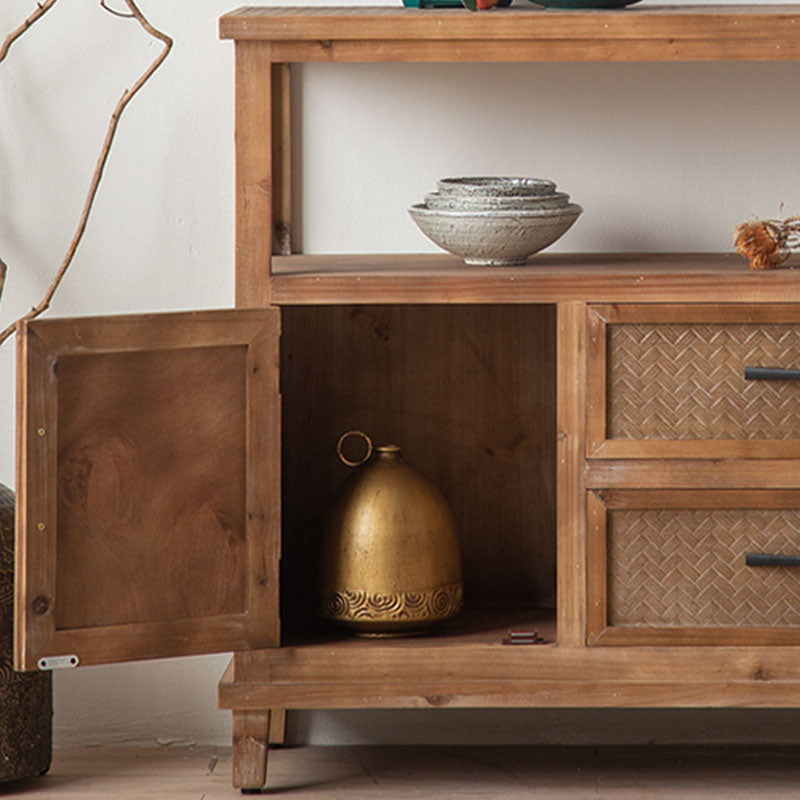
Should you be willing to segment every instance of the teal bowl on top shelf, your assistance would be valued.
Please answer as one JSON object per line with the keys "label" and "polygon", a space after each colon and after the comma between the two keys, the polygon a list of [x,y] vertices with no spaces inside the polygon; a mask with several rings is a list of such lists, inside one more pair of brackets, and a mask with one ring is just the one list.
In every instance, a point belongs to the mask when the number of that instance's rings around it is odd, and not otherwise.
{"label": "teal bowl on top shelf", "polygon": [[[529,0],[533,4],[543,8],[566,9],[619,9],[641,1],[639,0]],[[420,5],[426,1],[432,4],[448,4],[455,3],[460,4],[472,11],[480,11],[477,5],[478,0],[404,0],[405,5]],[[510,5],[511,0],[501,0],[495,4],[499,7]]]}
{"label": "teal bowl on top shelf", "polygon": [[549,8],[574,9],[607,9],[622,8],[635,3],[640,2],[640,0],[530,0],[533,4]]}

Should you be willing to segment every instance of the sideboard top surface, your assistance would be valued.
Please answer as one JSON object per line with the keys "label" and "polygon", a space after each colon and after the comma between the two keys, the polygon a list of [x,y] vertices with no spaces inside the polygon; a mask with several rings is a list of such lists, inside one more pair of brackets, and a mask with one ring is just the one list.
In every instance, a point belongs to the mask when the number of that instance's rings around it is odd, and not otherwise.
{"label": "sideboard top surface", "polygon": [[644,4],[623,9],[579,10],[519,6],[475,13],[462,9],[419,9],[396,6],[366,7],[244,7],[223,16],[220,21],[221,38],[266,41],[278,45],[273,61],[431,61],[608,60],[625,61],[648,60],[788,60],[800,58],[800,5],[755,5],[655,6]]}

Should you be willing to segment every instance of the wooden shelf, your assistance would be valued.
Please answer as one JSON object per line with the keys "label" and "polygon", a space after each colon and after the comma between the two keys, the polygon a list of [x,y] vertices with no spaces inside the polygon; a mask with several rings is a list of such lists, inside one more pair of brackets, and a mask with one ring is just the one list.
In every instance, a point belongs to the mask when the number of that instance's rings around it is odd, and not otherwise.
{"label": "wooden shelf", "polygon": [[[502,643],[511,631],[537,631],[543,640],[542,644],[554,644],[556,637],[554,609],[467,609],[458,616],[421,636],[378,638],[354,636],[321,620],[304,618],[302,624],[291,626],[285,636],[281,646],[292,648],[312,648],[329,647],[351,649],[357,656],[357,651],[379,647],[393,650],[426,647],[457,647],[465,645],[508,646]],[[524,647],[528,645],[516,645],[513,647]]]}
{"label": "wooden shelf", "polygon": [[735,254],[539,254],[522,267],[469,267],[454,256],[435,254],[362,255],[298,255],[273,257],[272,302],[279,305],[366,303],[551,303],[592,297],[595,302],[647,301],[655,297],[661,302],[680,302],[717,299],[722,291],[727,302],[771,302],[800,300],[800,270],[791,268],[764,272],[748,270],[746,261]]}
{"label": "wooden shelf", "polygon": [[568,10],[518,7],[474,14],[464,9],[409,9],[397,7],[309,8],[278,7],[241,9],[220,18],[220,33],[223,38],[271,41],[273,62],[330,61],[629,61],[790,60],[800,57],[800,5],[739,6],[640,6],[619,10]]}

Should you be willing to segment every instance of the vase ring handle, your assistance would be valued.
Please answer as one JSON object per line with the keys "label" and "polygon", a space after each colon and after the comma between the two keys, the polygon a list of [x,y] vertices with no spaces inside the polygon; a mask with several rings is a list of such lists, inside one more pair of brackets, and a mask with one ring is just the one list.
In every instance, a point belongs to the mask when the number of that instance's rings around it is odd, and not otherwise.
{"label": "vase ring handle", "polygon": [[[339,439],[337,445],[337,452],[341,461],[348,466],[353,467],[359,466],[367,461],[372,455],[374,448],[371,438],[365,433],[359,430],[350,430],[343,434]],[[353,436],[361,437],[364,441],[366,446],[365,453],[361,459],[357,460],[352,460],[346,457],[343,451],[343,447],[346,440]]]}

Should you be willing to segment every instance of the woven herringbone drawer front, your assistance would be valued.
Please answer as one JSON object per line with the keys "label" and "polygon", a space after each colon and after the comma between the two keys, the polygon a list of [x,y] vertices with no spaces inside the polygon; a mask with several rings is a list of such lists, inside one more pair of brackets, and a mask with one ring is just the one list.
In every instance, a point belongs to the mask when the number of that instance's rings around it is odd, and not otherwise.
{"label": "woven herringbone drawer front", "polygon": [[744,366],[776,366],[800,369],[800,324],[672,324],[638,323],[609,325],[608,352],[608,433],[611,438],[632,439],[800,439],[800,381],[745,381]]}
{"label": "woven herringbone drawer front", "polygon": [[737,509],[635,509],[609,511],[607,550],[608,563],[607,612],[609,625],[675,626],[800,626],[800,570],[786,567],[755,568],[745,566],[745,553],[749,551],[791,554],[800,553],[800,509],[741,510]]}

